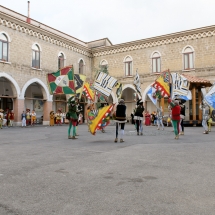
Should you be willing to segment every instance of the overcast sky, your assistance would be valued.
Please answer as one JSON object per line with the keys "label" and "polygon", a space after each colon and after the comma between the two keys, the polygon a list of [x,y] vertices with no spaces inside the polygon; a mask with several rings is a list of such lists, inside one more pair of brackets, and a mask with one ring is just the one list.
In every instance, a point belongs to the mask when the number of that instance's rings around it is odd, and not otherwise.
{"label": "overcast sky", "polygon": [[[215,0],[30,0],[30,14],[31,18],[66,33],[83,41],[87,42],[107,37],[113,44],[117,44],[167,34],[206,26],[215,25]],[[0,0],[0,4],[10,9],[27,16],[27,0]]]}

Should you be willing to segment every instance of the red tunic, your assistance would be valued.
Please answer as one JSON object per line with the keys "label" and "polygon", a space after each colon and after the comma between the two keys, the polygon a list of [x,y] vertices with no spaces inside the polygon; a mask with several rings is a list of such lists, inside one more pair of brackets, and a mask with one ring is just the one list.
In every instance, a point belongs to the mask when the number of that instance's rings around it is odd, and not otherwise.
{"label": "red tunic", "polygon": [[14,113],[10,113],[10,120],[14,120]]}

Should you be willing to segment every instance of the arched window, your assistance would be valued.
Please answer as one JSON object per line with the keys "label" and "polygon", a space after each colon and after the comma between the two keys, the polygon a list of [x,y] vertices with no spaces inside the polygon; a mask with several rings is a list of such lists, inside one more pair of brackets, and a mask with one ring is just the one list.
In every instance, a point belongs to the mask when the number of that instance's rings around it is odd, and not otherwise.
{"label": "arched window", "polygon": [[101,71],[107,73],[108,69],[108,62],[106,60],[102,60],[100,64]]}
{"label": "arched window", "polygon": [[184,70],[186,70],[193,69],[194,67],[194,50],[190,47],[189,46],[187,47],[183,50],[183,56],[184,66]]}
{"label": "arched window", "polygon": [[83,74],[84,70],[84,63],[82,59],[79,61],[79,74]]}
{"label": "arched window", "polygon": [[2,33],[1,35],[0,33],[0,60],[4,61],[8,61],[8,39],[6,35]]}
{"label": "arched window", "polygon": [[129,56],[127,56],[124,61],[125,67],[125,76],[132,76],[132,58]]}
{"label": "arched window", "polygon": [[155,73],[160,73],[161,71],[161,58],[159,53],[158,52],[154,52],[152,56],[152,72]]}
{"label": "arched window", "polygon": [[40,49],[38,45],[36,44],[35,43],[32,47],[32,67],[35,68],[40,69]]}
{"label": "arched window", "polygon": [[63,53],[60,53],[58,57],[58,69],[60,69],[64,67],[65,58]]}

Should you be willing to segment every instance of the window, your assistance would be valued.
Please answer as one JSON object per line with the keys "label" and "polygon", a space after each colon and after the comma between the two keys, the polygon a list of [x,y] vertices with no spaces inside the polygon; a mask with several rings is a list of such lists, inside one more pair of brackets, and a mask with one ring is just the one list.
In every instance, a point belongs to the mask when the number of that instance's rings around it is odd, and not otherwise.
{"label": "window", "polygon": [[64,67],[64,62],[65,60],[64,55],[65,54],[61,53],[60,54],[58,57],[58,69],[60,69]]}
{"label": "window", "polygon": [[83,74],[84,67],[84,63],[82,59],[79,61],[79,74]]}
{"label": "window", "polygon": [[186,70],[193,69],[194,68],[193,53],[194,53],[192,48],[190,47],[186,47],[183,52],[184,62],[184,70]]}
{"label": "window", "polygon": [[101,71],[107,73],[108,73],[108,62],[106,60],[102,60],[100,64]]}
{"label": "window", "polygon": [[0,60],[3,61],[8,61],[8,39],[5,34],[0,34]]}
{"label": "window", "polygon": [[161,71],[161,61],[160,54],[158,52],[154,52],[152,56],[152,72],[155,73],[160,73]]}
{"label": "window", "polygon": [[40,49],[38,45],[34,44],[32,48],[32,67],[35,68],[39,69],[40,67]]}
{"label": "window", "polygon": [[132,76],[132,59],[129,55],[128,57],[126,57],[124,61],[125,65],[125,76]]}

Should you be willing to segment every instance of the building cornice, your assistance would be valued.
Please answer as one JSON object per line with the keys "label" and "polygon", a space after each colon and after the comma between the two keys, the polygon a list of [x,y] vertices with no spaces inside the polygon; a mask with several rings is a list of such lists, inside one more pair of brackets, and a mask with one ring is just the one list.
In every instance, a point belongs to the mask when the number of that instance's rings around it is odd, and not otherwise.
{"label": "building cornice", "polygon": [[62,47],[89,57],[92,57],[91,50],[83,45],[75,42],[70,39],[70,36],[61,32],[58,34],[51,32],[48,27],[47,30],[42,27],[43,24],[39,25],[40,24],[36,25],[30,24],[22,20],[9,15],[0,11],[0,25],[1,25],[26,34],[56,45]]}
{"label": "building cornice", "polygon": [[125,52],[130,51],[154,47],[176,43],[198,39],[215,36],[215,25],[211,26],[185,31],[179,32],[171,34],[164,35],[156,37],[149,38],[141,40],[134,41],[126,43],[119,44],[111,46],[105,47],[96,48],[92,50],[93,56],[94,57],[96,57]]}

